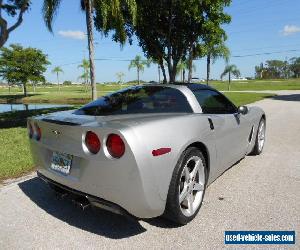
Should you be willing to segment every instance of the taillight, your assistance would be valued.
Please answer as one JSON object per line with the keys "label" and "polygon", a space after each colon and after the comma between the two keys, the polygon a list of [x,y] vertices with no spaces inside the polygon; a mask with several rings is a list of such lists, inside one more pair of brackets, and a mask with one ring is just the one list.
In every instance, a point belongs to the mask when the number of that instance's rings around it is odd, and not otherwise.
{"label": "taillight", "polygon": [[39,141],[40,140],[42,135],[41,133],[41,129],[35,122],[34,126],[35,134],[35,136],[34,136],[37,141]]}
{"label": "taillight", "polygon": [[86,134],[85,138],[85,142],[86,146],[91,153],[95,154],[99,152],[101,145],[100,141],[98,137],[94,132],[90,131],[89,130]]}
{"label": "taillight", "polygon": [[107,139],[106,143],[107,149],[110,155],[115,158],[119,158],[122,157],[125,152],[125,146],[124,142],[120,136],[116,134],[110,134]]}
{"label": "taillight", "polygon": [[30,122],[28,122],[28,135],[30,139],[32,138],[34,133],[32,125],[31,126]]}

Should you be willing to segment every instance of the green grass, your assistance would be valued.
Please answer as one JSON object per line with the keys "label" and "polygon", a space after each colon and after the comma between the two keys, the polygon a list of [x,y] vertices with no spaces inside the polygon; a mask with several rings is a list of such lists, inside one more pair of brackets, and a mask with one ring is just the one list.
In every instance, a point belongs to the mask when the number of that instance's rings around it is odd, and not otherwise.
{"label": "green grass", "polygon": [[27,129],[18,127],[19,128],[0,129],[0,143],[1,147],[0,154],[0,180],[8,178],[17,177],[32,170],[34,168],[30,151],[29,147],[29,143],[27,137]]}
{"label": "green grass", "polygon": [[46,109],[26,111],[16,111],[12,112],[0,113],[0,160],[0,181],[4,179],[10,178],[17,177],[34,169],[30,151],[26,125],[27,121],[27,117],[38,115],[51,112],[69,109],[72,107],[68,107],[66,108],[62,108]]}
{"label": "green grass", "polygon": [[270,98],[274,96],[274,94],[262,93],[249,93],[229,92],[225,92],[224,95],[226,96],[237,106],[245,105],[251,103],[261,100],[265,98]]}
{"label": "green grass", "polygon": [[[58,86],[42,86],[36,87],[35,93],[30,85],[28,88],[28,97],[23,96],[22,88],[18,87],[13,87],[9,93],[8,88],[0,87],[0,103],[45,103],[68,104],[83,104],[87,103],[91,101],[91,92],[90,88],[87,89],[83,86],[76,86],[62,86],[59,92]],[[124,85],[111,84],[109,85],[97,85],[97,92],[98,96],[106,95],[111,92],[125,88],[132,85]]]}
{"label": "green grass", "polygon": [[[254,91],[256,90],[260,91],[269,90],[300,90],[300,79],[294,79],[290,80],[261,80],[239,81],[235,81],[231,82],[231,91],[245,91],[250,90]],[[228,81],[213,81],[209,84],[220,91],[227,91],[228,89]]]}

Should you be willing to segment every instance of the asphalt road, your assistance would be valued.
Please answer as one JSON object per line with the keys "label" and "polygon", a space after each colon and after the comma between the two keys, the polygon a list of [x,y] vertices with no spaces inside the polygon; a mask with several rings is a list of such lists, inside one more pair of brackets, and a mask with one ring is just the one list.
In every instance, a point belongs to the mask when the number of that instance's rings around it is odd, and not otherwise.
{"label": "asphalt road", "polygon": [[58,248],[104,249],[113,248],[143,249],[154,248],[161,248],[172,249],[176,248],[195,249],[217,249],[224,248],[224,230],[296,230],[296,246],[285,246],[299,249],[300,217],[300,91],[285,91],[273,99],[266,99],[255,104],[263,108],[267,115],[267,140],[263,154],[257,157],[249,156],[234,166],[226,172],[208,188],[200,213],[192,223],[182,227],[175,227],[162,219],[154,219],[136,222],[104,211],[96,211],[90,210],[82,212],[67,200],[58,200],[46,185],[33,175],[6,185],[0,188],[0,249],[39,248],[49,249]]}

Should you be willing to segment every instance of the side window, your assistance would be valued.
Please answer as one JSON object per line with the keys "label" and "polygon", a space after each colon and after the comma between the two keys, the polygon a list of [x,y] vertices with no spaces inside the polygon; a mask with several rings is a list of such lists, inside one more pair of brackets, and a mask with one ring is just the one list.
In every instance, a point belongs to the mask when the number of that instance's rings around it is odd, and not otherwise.
{"label": "side window", "polygon": [[194,90],[193,92],[200,105],[204,114],[228,114],[235,113],[236,111],[236,107],[225,97],[219,93],[215,91],[211,90],[207,90],[203,89],[204,90]]}

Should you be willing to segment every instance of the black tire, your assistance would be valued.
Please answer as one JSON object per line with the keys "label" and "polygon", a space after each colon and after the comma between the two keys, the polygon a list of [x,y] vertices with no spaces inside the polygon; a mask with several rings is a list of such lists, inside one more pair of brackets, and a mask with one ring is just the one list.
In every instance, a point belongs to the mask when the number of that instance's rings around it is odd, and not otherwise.
{"label": "black tire", "polygon": [[[201,207],[206,188],[208,174],[207,169],[205,158],[202,153],[199,149],[194,147],[190,147],[185,150],[182,154],[175,167],[170,184],[168,194],[165,212],[164,215],[165,218],[174,222],[180,225],[184,225],[193,220],[199,211]],[[182,172],[188,160],[194,156],[199,156],[202,161],[204,168],[205,180],[203,192],[202,199],[198,208],[197,208],[192,216],[187,216],[182,213],[178,197],[179,197],[179,189],[178,189]]]}
{"label": "black tire", "polygon": [[[256,136],[255,139],[255,143],[253,149],[250,154],[251,155],[260,155],[262,152],[264,147],[264,143],[263,146],[260,150],[259,145],[259,129],[261,125],[262,122],[264,122],[264,127],[265,125],[266,127],[266,122],[265,118],[262,117],[259,123]],[[265,129],[267,127],[263,128]]]}

